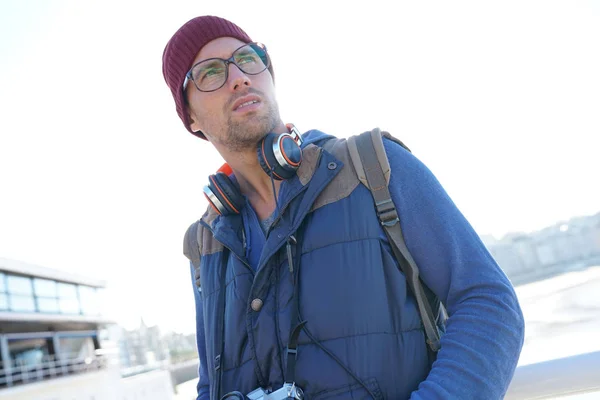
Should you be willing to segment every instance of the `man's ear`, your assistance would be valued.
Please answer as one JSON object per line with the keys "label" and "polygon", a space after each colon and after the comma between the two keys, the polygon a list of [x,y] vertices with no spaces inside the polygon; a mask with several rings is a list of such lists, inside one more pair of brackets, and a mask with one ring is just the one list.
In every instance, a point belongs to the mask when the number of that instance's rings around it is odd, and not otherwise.
{"label": "man's ear", "polygon": [[188,118],[190,123],[190,127],[193,132],[200,132],[204,137],[207,141],[211,142],[211,138],[204,132],[195,118],[197,118],[191,113],[193,112],[188,112]]}
{"label": "man's ear", "polygon": [[188,106],[188,111],[187,109],[188,114],[188,118],[190,122],[190,127],[192,131],[197,131],[201,130],[201,129],[197,121],[196,122],[196,118]]}

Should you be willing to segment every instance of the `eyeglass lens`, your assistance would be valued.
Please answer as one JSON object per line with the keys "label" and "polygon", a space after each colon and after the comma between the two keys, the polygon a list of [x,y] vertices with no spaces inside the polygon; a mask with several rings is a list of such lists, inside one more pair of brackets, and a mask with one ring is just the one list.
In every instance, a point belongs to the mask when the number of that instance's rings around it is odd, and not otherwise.
{"label": "eyeglass lens", "polygon": [[[208,91],[215,90],[223,86],[227,78],[227,73],[228,65],[225,60],[215,58],[206,60],[194,66],[191,72],[194,81],[199,90],[204,91]],[[238,68],[243,72],[250,75],[255,75],[267,69],[268,65],[268,58],[265,49],[257,44],[251,43],[240,48],[235,51],[229,61],[233,61]]]}

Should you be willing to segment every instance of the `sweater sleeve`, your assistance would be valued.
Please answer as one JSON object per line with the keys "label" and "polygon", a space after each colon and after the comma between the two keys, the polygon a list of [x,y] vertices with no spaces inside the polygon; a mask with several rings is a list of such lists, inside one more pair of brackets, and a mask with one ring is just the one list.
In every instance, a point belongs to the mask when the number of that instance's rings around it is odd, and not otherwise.
{"label": "sweater sleeve", "polygon": [[391,168],[390,191],[399,213],[406,244],[417,264],[423,281],[445,304],[449,317],[439,353],[428,376],[411,395],[411,399],[502,399],[515,371],[524,338],[524,320],[515,292],[510,282],[489,253],[474,230],[449,197],[443,188],[428,168],[411,154],[392,141],[383,140]]}
{"label": "sweater sleeve", "polygon": [[197,400],[208,400],[210,395],[209,380],[207,368],[206,347],[205,341],[204,322],[202,297],[196,286],[195,281],[194,266],[190,261],[191,276],[194,293],[194,296],[196,308],[196,338],[199,360],[199,380],[197,386],[197,394],[198,392]]}

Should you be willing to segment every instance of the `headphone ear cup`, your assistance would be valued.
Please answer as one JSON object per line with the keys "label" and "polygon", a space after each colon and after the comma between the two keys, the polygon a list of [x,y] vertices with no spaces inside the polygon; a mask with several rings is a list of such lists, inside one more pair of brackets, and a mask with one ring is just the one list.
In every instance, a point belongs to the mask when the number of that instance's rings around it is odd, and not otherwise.
{"label": "headphone ear cup", "polygon": [[[257,155],[259,163],[263,170],[266,174],[271,175],[271,171],[275,169],[275,165],[273,162],[274,157],[272,153],[272,145],[274,138],[277,135],[270,133],[265,136],[262,140],[260,140],[257,146]],[[274,179],[277,179],[276,175]]]}
{"label": "headphone ear cup", "polygon": [[301,162],[302,152],[300,148],[293,138],[288,134],[281,134],[281,135],[270,133],[263,138],[259,143],[257,147],[257,154],[259,162],[262,168],[269,176],[273,173],[273,178],[277,180],[284,180],[293,177]]}
{"label": "headphone ear cup", "polygon": [[244,200],[236,185],[231,181],[227,175],[221,172],[217,172],[219,173],[209,176],[209,184],[204,189],[205,195],[213,207],[219,214],[224,215],[239,214],[244,204]]}

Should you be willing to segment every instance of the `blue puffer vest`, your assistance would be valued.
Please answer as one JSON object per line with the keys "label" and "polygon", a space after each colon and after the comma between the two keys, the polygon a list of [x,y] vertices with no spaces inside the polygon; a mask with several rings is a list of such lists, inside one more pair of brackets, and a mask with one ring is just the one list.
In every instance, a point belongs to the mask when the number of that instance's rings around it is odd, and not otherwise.
{"label": "blue puffer vest", "polygon": [[[298,285],[300,318],[306,321],[306,329],[300,333],[296,367],[296,384],[303,389],[306,399],[356,399],[369,398],[368,392],[346,369],[359,378],[376,398],[399,399],[407,398],[427,376],[430,366],[419,316],[412,296],[408,293],[405,278],[399,270],[375,213],[371,194],[359,181],[351,165],[345,139],[328,139],[307,145],[303,150],[303,161],[297,175],[284,183],[286,197],[280,199],[282,216],[270,232],[256,272],[246,263],[242,216],[237,215],[221,217],[211,209],[187,231],[198,239],[201,265],[195,272],[203,313],[199,326],[203,331],[206,359],[211,400],[217,396],[217,366],[221,367],[221,395],[234,390],[247,393],[258,387],[278,389],[285,380],[286,350],[290,328],[290,313],[294,288],[286,256],[286,239],[300,229],[298,249],[294,251],[294,260],[300,252]],[[224,314],[224,345],[219,340]],[[224,311],[220,295],[223,283],[225,287]],[[220,360],[215,359],[224,346]]]}

